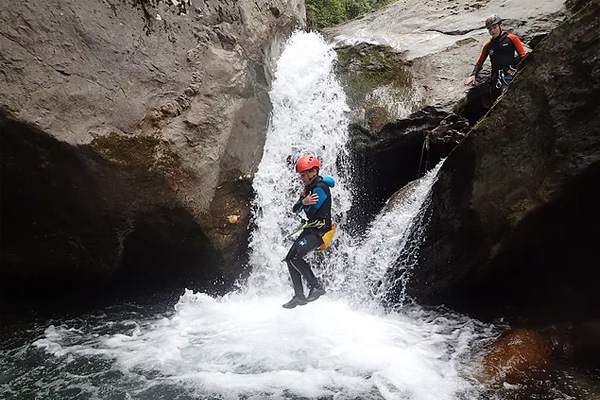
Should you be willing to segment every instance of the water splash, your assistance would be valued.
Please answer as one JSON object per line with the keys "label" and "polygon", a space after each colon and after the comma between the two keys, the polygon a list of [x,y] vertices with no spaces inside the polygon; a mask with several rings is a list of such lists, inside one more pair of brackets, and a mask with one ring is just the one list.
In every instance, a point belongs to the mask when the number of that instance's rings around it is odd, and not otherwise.
{"label": "water splash", "polygon": [[[461,365],[468,352],[470,343],[492,333],[490,328],[461,316],[447,315],[443,317],[417,309],[407,309],[405,313],[382,314],[356,310],[345,302],[320,299],[318,308],[303,307],[292,312],[280,308],[281,299],[276,297],[249,298],[237,292],[220,299],[215,299],[203,294],[186,291],[177,305],[175,316],[139,323],[129,320],[123,333],[93,337],[89,328],[48,327],[46,337],[35,342],[36,347],[68,363],[96,364],[104,358],[113,362],[89,375],[80,372],[85,386],[92,386],[95,379],[124,388],[135,387],[133,398],[159,399],[165,390],[208,398],[230,399],[249,398],[318,398],[334,396],[338,399],[390,399],[449,400],[475,391],[473,383],[461,373]],[[120,374],[117,380],[111,376],[116,369]]]}

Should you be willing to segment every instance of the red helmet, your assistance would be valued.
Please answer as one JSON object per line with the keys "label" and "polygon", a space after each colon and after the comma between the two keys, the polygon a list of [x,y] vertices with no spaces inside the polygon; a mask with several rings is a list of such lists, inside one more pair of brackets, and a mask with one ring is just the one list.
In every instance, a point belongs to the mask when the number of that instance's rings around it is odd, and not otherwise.
{"label": "red helmet", "polygon": [[315,155],[310,154],[302,157],[297,161],[296,166],[296,170],[298,173],[309,170],[316,167],[318,170],[321,166],[321,163]]}

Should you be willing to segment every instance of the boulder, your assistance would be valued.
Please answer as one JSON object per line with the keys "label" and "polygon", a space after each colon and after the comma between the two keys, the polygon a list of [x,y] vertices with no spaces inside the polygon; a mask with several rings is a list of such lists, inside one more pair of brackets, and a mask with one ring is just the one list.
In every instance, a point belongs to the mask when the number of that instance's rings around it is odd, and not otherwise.
{"label": "boulder", "polygon": [[551,368],[550,347],[545,339],[538,333],[532,330],[524,329],[514,329],[504,333],[497,339],[486,346],[485,353],[483,358],[482,379],[486,381],[501,382],[506,382],[510,384],[517,384],[521,383],[528,378],[538,374],[546,368]]}
{"label": "boulder", "polygon": [[303,1],[201,0],[180,0],[84,1],[51,1],[3,2],[0,6],[0,118],[2,193],[2,295],[27,294],[26,287],[37,287],[50,294],[57,292],[51,287],[62,282],[66,292],[84,282],[109,281],[123,275],[136,277],[136,286],[144,286],[149,279],[162,286],[177,276],[192,277],[199,287],[212,287],[217,280],[227,287],[241,272],[247,237],[252,174],[260,161],[270,106],[268,92],[274,63],[285,39],[295,29],[304,25]]}
{"label": "boulder", "polygon": [[600,277],[597,246],[600,241],[600,214],[596,205],[600,190],[600,87],[600,49],[596,34],[600,26],[600,1],[574,1],[569,3],[571,14],[565,22],[549,34],[529,57],[507,92],[448,157],[433,189],[430,225],[421,247],[420,256],[407,292],[425,303],[453,306],[486,318],[504,316],[545,323],[552,321],[596,317],[600,306],[596,285]]}

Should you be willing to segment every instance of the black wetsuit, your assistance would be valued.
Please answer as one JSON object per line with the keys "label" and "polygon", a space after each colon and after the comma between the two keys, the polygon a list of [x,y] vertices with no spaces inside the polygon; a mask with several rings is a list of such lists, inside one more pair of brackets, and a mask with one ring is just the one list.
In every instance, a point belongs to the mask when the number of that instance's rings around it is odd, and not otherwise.
{"label": "black wetsuit", "polygon": [[295,240],[286,257],[286,261],[293,284],[296,296],[303,296],[303,287],[301,277],[304,277],[310,287],[317,287],[319,283],[310,266],[303,258],[309,253],[313,251],[323,243],[322,236],[331,229],[331,198],[330,189],[321,176],[316,176],[305,188],[306,195],[313,193],[318,194],[319,199],[316,204],[307,206],[302,205],[302,196],[296,203],[293,208],[295,213],[305,212],[309,222],[323,221],[324,225],[318,228],[313,227],[304,229],[299,237]]}

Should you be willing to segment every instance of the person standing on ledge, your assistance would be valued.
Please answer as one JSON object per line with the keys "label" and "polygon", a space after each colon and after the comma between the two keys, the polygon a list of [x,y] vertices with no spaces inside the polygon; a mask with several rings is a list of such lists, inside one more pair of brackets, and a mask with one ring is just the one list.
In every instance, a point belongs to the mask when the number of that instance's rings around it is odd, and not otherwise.
{"label": "person standing on ledge", "polygon": [[486,27],[491,36],[491,38],[484,46],[480,56],[470,76],[465,80],[464,84],[469,85],[474,84],[478,75],[481,70],[486,59],[489,55],[492,66],[492,70],[489,82],[492,104],[505,91],[516,73],[518,64],[527,54],[520,39],[516,35],[503,31],[503,20],[498,15],[494,14],[487,18],[485,22]]}
{"label": "person standing on ledge", "polygon": [[[292,308],[316,300],[327,292],[315,276],[310,266],[304,259],[306,255],[324,245],[323,236],[332,230],[331,211],[331,200],[330,187],[335,186],[331,177],[324,178],[318,175],[322,164],[315,155],[310,154],[302,157],[296,162],[296,170],[305,186],[301,192],[299,198],[293,207],[293,212],[298,213],[304,211],[308,220],[302,227],[302,233],[294,242],[285,258],[294,288],[294,295],[291,300],[283,305],[284,308]],[[310,289],[307,297],[304,296],[302,277],[305,279]]]}

